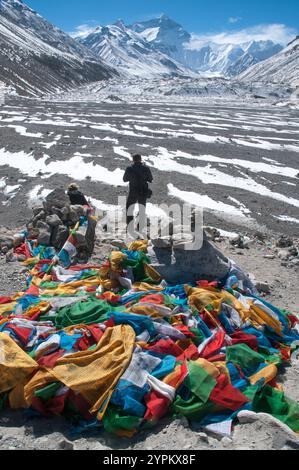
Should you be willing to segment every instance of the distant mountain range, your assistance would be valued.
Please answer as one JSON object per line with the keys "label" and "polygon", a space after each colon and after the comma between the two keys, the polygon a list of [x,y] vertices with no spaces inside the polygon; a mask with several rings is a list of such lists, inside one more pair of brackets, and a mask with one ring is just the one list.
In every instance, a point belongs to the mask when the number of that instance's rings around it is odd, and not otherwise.
{"label": "distant mountain range", "polygon": [[161,17],[143,22],[138,22],[126,27],[122,20],[112,25],[96,28],[94,32],[78,39],[79,42],[98,54],[104,60],[113,65],[120,65],[129,64],[128,74],[137,75],[150,68],[152,73],[158,74],[165,71],[161,67],[153,68],[156,62],[164,64],[167,57],[167,67],[171,69],[168,73],[186,73],[186,69],[201,74],[211,74],[228,77],[236,76],[251,66],[272,56],[282,50],[282,46],[271,41],[251,41],[236,45],[228,43],[219,45],[210,41],[202,44],[202,46],[195,50],[191,49],[191,34],[184,30],[182,26],[165,15]]}
{"label": "distant mountain range", "polygon": [[285,49],[271,41],[252,41],[240,44],[217,44],[209,41],[194,49],[192,45],[192,37],[181,25],[164,15],[148,21],[135,23],[127,26],[120,20],[112,25],[96,27],[93,32],[73,38],[44,19],[21,0],[0,0],[0,82],[14,90],[21,95],[38,96],[45,94],[58,93],[111,78],[132,78],[153,79],[166,78],[193,79],[193,87],[199,77],[220,76],[225,78],[225,82],[232,78],[245,84],[256,81],[282,83],[293,86],[298,78],[298,38]]}

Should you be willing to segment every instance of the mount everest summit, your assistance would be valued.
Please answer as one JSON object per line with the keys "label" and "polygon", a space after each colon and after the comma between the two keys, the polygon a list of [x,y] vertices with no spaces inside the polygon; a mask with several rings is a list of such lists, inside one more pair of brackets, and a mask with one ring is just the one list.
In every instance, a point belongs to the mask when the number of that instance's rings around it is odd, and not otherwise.
{"label": "mount everest summit", "polygon": [[96,55],[111,66],[122,72],[123,76],[137,76],[147,78],[170,75],[177,76],[188,76],[192,75],[192,71],[187,68],[173,57],[154,46],[143,36],[131,28],[126,27],[121,20],[110,26],[97,27],[95,31],[85,37],[78,39],[78,42],[91,50]]}

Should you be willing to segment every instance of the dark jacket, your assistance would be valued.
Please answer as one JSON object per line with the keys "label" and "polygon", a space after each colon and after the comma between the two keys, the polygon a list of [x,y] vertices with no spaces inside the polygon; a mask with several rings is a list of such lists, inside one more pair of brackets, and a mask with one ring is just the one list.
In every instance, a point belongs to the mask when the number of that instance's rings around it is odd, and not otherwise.
{"label": "dark jacket", "polygon": [[151,171],[149,167],[142,163],[134,163],[126,169],[125,174],[123,178],[124,182],[129,182],[130,192],[140,195],[147,195],[149,188],[147,183],[152,183],[153,177]]}
{"label": "dark jacket", "polygon": [[89,204],[85,197],[83,193],[78,190],[69,190],[68,193],[68,195],[70,199],[71,205],[79,205],[83,206],[85,205],[89,205]]}

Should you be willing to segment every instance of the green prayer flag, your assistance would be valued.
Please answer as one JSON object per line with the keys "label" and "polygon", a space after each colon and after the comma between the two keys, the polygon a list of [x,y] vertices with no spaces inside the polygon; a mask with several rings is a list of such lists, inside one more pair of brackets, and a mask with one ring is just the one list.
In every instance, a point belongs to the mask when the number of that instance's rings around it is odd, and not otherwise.
{"label": "green prayer flag", "polygon": [[227,347],[226,352],[226,358],[227,362],[231,362],[234,364],[238,364],[242,369],[246,369],[254,372],[259,366],[265,362],[264,357],[260,354],[252,350],[248,345],[244,344],[238,344],[231,346]]}
{"label": "green prayer flag", "polygon": [[186,385],[199,399],[203,404],[207,402],[212,391],[216,387],[217,381],[195,362],[191,360],[188,364],[188,370],[189,374],[186,380]]}
{"label": "green prayer flag", "polygon": [[109,317],[109,313],[112,311],[112,307],[106,302],[102,300],[96,300],[90,299],[90,300],[78,302],[69,306],[64,307],[58,310],[55,320],[55,325],[59,328],[63,328],[74,325],[83,324],[89,325],[106,321]]}

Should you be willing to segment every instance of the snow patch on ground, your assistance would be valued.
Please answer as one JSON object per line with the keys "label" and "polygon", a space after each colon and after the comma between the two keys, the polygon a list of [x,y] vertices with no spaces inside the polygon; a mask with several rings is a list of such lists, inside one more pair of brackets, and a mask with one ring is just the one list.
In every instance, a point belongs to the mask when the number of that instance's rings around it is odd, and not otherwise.
{"label": "snow patch on ground", "polygon": [[28,137],[39,138],[43,137],[43,134],[41,133],[33,133],[27,132],[27,128],[23,126],[9,125],[7,127],[15,129],[16,132],[22,136]]}
{"label": "snow patch on ground", "polygon": [[0,166],[7,165],[18,170],[22,173],[35,178],[38,174],[42,174],[42,179],[49,178],[56,174],[61,174],[66,175],[76,180],[83,180],[91,176],[94,181],[99,181],[106,184],[117,186],[124,186],[127,184],[123,182],[123,171],[118,168],[113,171],[111,171],[104,167],[90,162],[85,162],[81,156],[75,156],[68,160],[52,160],[45,154],[41,159],[36,160],[32,154],[27,154],[23,152],[14,153],[8,152],[4,149],[0,149]]}
{"label": "snow patch on ground", "polygon": [[246,217],[245,212],[248,213],[248,209],[239,208],[213,199],[206,195],[202,195],[194,192],[183,191],[178,189],[172,184],[168,184],[168,189],[169,195],[177,198],[189,204],[208,210],[216,212],[223,212],[234,215],[240,217]]}
{"label": "snow patch on ground", "polygon": [[274,216],[275,218],[280,220],[282,221],[289,222],[297,224],[299,224],[299,219],[293,218],[294,217],[284,216]]}
{"label": "snow patch on ground", "polygon": [[299,200],[294,198],[288,197],[282,194],[273,192],[268,188],[258,183],[253,178],[243,173],[243,177],[239,176],[235,177],[230,174],[221,172],[217,169],[212,167],[210,164],[204,167],[194,167],[178,163],[174,158],[174,155],[165,149],[160,149],[159,155],[152,155],[145,158],[145,159],[150,166],[164,172],[176,172],[193,176],[201,181],[205,184],[215,184],[232,188],[238,188],[247,191],[259,193],[261,195],[285,202],[285,203],[299,207]]}
{"label": "snow patch on ground", "polygon": [[29,201],[34,202],[38,201],[42,202],[51,192],[52,190],[44,188],[43,185],[36,185],[29,193],[28,197]]}
{"label": "snow patch on ground", "polygon": [[282,166],[277,162],[271,159],[272,165],[266,163],[240,159],[228,158],[217,157],[212,155],[202,155],[196,156],[189,154],[185,152],[178,151],[174,152],[170,152],[165,148],[159,146],[158,151],[164,156],[166,152],[173,155],[174,157],[183,158],[200,161],[206,161],[212,163],[218,163],[240,167],[246,168],[253,172],[258,173],[263,173],[276,174],[285,176],[293,178],[297,177],[298,173],[298,169]]}

